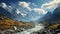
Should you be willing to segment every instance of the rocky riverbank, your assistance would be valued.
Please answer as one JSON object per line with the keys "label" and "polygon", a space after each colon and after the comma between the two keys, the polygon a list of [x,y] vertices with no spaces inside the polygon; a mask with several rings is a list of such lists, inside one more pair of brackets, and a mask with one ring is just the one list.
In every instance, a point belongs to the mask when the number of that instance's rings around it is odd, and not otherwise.
{"label": "rocky riverbank", "polygon": [[60,23],[54,23],[56,24],[52,24],[47,27],[45,27],[45,28],[40,30],[36,32],[30,33],[33,34],[60,34]]}

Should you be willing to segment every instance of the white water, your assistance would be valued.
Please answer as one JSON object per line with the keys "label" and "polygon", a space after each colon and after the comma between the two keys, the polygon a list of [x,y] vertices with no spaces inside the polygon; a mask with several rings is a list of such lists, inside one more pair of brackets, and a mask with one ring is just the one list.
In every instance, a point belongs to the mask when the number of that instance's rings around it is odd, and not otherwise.
{"label": "white water", "polygon": [[30,29],[17,33],[15,34],[29,34],[33,32],[36,32],[44,28],[45,27],[41,24],[37,24],[39,25],[35,25],[35,27],[31,29]]}

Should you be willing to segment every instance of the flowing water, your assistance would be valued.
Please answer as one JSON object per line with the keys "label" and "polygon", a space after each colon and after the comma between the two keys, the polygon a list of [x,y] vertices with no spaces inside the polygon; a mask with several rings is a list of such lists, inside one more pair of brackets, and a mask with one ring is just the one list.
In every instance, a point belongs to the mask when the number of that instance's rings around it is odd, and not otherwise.
{"label": "flowing water", "polygon": [[30,29],[17,33],[15,34],[28,34],[39,31],[40,30],[44,28],[45,27],[41,24],[37,24],[39,25],[35,25],[35,27],[31,29]]}

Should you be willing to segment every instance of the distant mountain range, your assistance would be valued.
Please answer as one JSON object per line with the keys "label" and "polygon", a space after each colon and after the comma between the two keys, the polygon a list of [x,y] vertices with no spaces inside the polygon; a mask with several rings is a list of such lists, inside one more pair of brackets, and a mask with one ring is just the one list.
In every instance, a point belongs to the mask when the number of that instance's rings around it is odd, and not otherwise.
{"label": "distant mountain range", "polygon": [[[40,22],[41,21],[48,20],[50,22],[59,21],[60,19],[60,6],[56,8],[53,12],[54,13],[49,12],[44,16],[41,18],[40,18],[36,21],[34,22]],[[25,19],[25,16],[24,19],[20,13],[19,15],[17,14],[13,11],[13,13],[10,13],[10,12],[6,10],[1,7],[0,8],[0,14],[3,14],[11,18],[11,19],[18,20],[16,19],[21,20],[22,18],[22,20],[30,18],[28,19],[32,19],[28,16],[30,15],[28,13]],[[32,15],[36,14],[36,15],[40,16],[37,14],[36,13],[32,14]]]}
{"label": "distant mountain range", "polygon": [[[29,21],[33,21],[39,18],[40,15],[34,11],[31,11],[31,12],[25,8],[22,8],[25,10],[20,9],[21,11],[22,12],[18,14],[17,15],[16,10],[15,8],[11,10],[11,13],[7,8],[6,10],[1,7],[0,8],[0,14],[3,14],[11,18],[12,19],[20,21],[29,22]],[[23,15],[26,14],[26,16]],[[26,10],[27,10],[27,11],[26,12]]]}
{"label": "distant mountain range", "polygon": [[14,20],[21,20],[23,18],[21,14],[16,14],[15,10],[14,12],[15,8],[12,12],[8,12],[10,11],[3,9],[1,6],[0,8],[0,14],[2,14]]}
{"label": "distant mountain range", "polygon": [[11,18],[15,18],[15,16],[6,10],[1,7],[0,8],[0,14],[4,15]]}
{"label": "distant mountain range", "polygon": [[45,21],[49,21],[49,23],[52,23],[56,21],[60,21],[60,6],[56,8],[53,12],[54,13],[49,12],[43,17],[37,20],[38,22]]}

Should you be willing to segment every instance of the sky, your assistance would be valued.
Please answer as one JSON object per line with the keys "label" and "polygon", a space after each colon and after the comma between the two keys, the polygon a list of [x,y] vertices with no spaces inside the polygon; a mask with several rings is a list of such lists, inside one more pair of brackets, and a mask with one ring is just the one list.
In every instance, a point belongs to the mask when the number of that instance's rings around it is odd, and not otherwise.
{"label": "sky", "polygon": [[[16,16],[16,19],[20,21],[28,21],[26,22],[30,21],[34,21],[37,20],[42,17],[49,12],[53,13],[54,9],[55,9],[59,6],[60,2],[60,0],[0,0],[0,7],[1,7],[9,12],[15,16]],[[8,13],[7,12],[7,14],[8,14]]]}

